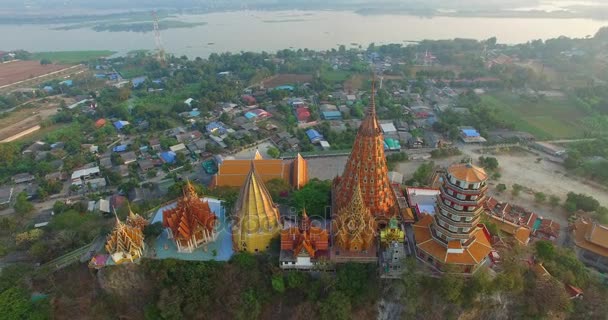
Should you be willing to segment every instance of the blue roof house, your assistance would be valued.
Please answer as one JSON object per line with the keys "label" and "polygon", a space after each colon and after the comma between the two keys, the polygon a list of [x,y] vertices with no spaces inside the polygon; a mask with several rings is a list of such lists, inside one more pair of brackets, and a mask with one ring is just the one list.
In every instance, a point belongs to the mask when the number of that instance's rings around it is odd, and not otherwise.
{"label": "blue roof house", "polygon": [[175,162],[176,158],[176,153],[172,151],[165,151],[167,152],[162,152],[160,155],[161,158],[165,163],[172,164]]}
{"label": "blue roof house", "polygon": [[146,81],[147,77],[145,76],[141,76],[132,79],[131,82],[134,88],[136,88],[138,87]]}
{"label": "blue roof house", "polygon": [[227,130],[221,122],[214,121],[209,123],[205,126],[207,132],[210,133],[214,133],[222,135],[223,134],[227,133]]}
{"label": "blue roof house", "polygon": [[115,152],[123,152],[127,150],[127,145],[119,145],[114,147],[113,147],[112,151]]}
{"label": "blue roof house", "polygon": [[124,121],[120,120],[113,123],[113,124],[116,129],[119,130],[126,126],[130,124],[128,121]]}
{"label": "blue roof house", "polygon": [[324,138],[317,130],[313,129],[310,129],[306,131],[306,133],[312,144],[317,143],[323,140],[324,140]]}

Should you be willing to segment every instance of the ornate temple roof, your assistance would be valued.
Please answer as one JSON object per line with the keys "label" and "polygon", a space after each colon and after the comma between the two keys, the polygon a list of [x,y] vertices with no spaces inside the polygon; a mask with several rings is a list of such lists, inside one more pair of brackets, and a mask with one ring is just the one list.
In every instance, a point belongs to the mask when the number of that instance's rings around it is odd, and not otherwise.
{"label": "ornate temple roof", "polygon": [[149,223],[149,221],[144,218],[140,215],[133,212],[129,204],[128,205],[129,213],[127,217],[126,223],[131,226],[133,226],[139,228],[143,230]]}
{"label": "ornate temple roof", "polygon": [[355,183],[353,196],[350,202],[344,207],[338,211],[337,216],[333,221],[332,229],[335,236],[335,244],[340,248],[351,251],[360,251],[369,249],[373,244],[376,231],[376,222],[368,207],[364,205],[360,185]]}
{"label": "ornate temple roof", "polygon": [[134,226],[128,225],[122,222],[116,216],[116,224],[112,232],[108,235],[105,247],[106,251],[112,256],[115,262],[119,263],[125,259],[133,260],[141,257],[144,246],[144,237],[142,229]]}
{"label": "ornate temple roof", "polygon": [[190,240],[199,227],[204,228],[207,232],[211,233],[215,226],[218,217],[212,212],[207,201],[202,201],[197,194],[193,185],[188,181],[183,190],[184,194],[178,201],[175,208],[163,211],[163,225],[171,230],[173,237],[177,240]]}
{"label": "ornate temple roof", "polygon": [[254,156],[254,160],[262,160],[263,158],[258,149],[257,148]]}
{"label": "ornate temple roof", "polygon": [[298,256],[305,250],[308,255],[312,258],[317,258],[317,251],[326,251],[329,247],[329,236],[327,230],[312,226],[309,218],[308,217],[304,209],[302,219],[299,227],[291,227],[281,231],[281,250],[292,251],[293,256]]}
{"label": "ornate temple roof", "polygon": [[487,180],[487,174],[484,169],[469,163],[460,163],[451,165],[447,170],[450,175],[459,180],[472,183],[479,183]]}
{"label": "ornate temple roof", "polygon": [[579,219],[574,226],[573,235],[575,244],[579,247],[604,257],[608,257],[608,241],[606,237],[608,237],[608,226],[589,222]]}
{"label": "ornate temple roof", "polygon": [[430,215],[426,215],[413,226],[416,241],[418,249],[423,251],[427,254],[433,256],[434,259],[444,264],[475,265],[479,263],[491,252],[492,248],[489,240],[482,228],[478,228],[473,234],[470,240],[463,245],[460,241],[451,241],[445,246],[433,238],[431,229],[432,227],[433,217]]}
{"label": "ornate temple roof", "polygon": [[265,186],[261,178],[256,172],[256,167],[252,160],[250,164],[250,169],[245,182],[242,187],[235,208],[237,215],[237,222],[236,226],[238,230],[238,234],[262,233],[273,230],[280,227],[279,216],[278,209],[273,202],[269,192]]}
{"label": "ornate temple roof", "polygon": [[374,84],[372,84],[371,100],[367,115],[360,126],[342,176],[336,179],[333,192],[335,197],[334,212],[338,211],[350,202],[356,185],[360,187],[364,203],[375,216],[392,217],[395,213],[396,198],[392,190],[388,176],[388,170],[384,150],[384,143],[382,131],[377,119],[375,108]]}

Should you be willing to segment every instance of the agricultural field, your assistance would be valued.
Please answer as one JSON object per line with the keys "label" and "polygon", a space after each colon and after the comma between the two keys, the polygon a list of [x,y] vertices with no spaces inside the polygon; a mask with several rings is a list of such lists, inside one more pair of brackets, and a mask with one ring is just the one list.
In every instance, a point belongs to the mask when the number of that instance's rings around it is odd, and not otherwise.
{"label": "agricultural field", "polygon": [[84,61],[92,60],[105,57],[109,57],[115,53],[114,51],[102,50],[95,51],[67,51],[45,52],[39,52],[33,53],[31,59],[39,61],[43,59],[47,59],[55,63],[72,64],[76,64],[80,63]]}
{"label": "agricultural field", "polygon": [[321,73],[321,78],[326,81],[331,82],[343,82],[345,81],[351,76],[352,72],[343,70],[329,70]]}
{"label": "agricultural field", "polygon": [[286,85],[301,84],[309,82],[312,82],[313,78],[311,74],[279,74],[264,79],[262,82],[266,88],[273,88],[279,86]]}
{"label": "agricultural field", "polygon": [[526,131],[541,139],[579,138],[583,136],[583,132],[584,127],[581,121],[586,115],[578,106],[576,102],[567,98],[542,98],[535,100],[524,98],[508,93],[498,93],[494,94],[481,96],[483,103],[496,109],[500,117],[514,124],[516,130]]}
{"label": "agricultural field", "polygon": [[0,87],[21,81],[45,75],[54,72],[62,70],[71,67],[67,65],[55,64],[42,65],[37,61],[13,61],[15,62],[1,63],[0,66]]}

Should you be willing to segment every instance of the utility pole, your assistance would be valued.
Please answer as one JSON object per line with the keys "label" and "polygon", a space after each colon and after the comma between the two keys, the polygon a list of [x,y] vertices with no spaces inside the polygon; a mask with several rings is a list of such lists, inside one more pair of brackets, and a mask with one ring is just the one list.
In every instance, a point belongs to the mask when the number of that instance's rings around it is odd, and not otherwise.
{"label": "utility pole", "polygon": [[157,59],[161,65],[165,66],[165,53],[162,42],[158,21],[158,17],[155,11],[152,11],[153,22],[154,32],[155,42],[157,53]]}

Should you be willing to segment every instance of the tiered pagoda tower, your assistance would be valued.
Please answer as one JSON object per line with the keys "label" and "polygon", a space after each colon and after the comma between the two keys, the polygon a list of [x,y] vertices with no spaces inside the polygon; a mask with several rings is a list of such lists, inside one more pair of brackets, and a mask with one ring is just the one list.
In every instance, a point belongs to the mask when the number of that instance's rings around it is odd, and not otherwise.
{"label": "tiered pagoda tower", "polygon": [[197,194],[193,185],[188,181],[183,191],[184,195],[179,199],[175,208],[163,211],[163,226],[167,228],[169,232],[169,238],[173,238],[179,252],[191,252],[203,244],[216,240],[217,234],[215,228],[217,221],[217,217],[211,210],[207,201],[202,201]]}
{"label": "tiered pagoda tower", "polygon": [[414,225],[414,231],[417,244],[417,253],[418,259],[427,263],[438,270],[445,271],[446,265],[452,265],[456,268],[450,272],[470,274],[476,271],[478,267],[486,262],[488,254],[492,251],[489,234],[483,224],[480,224],[481,215],[484,209],[483,205],[487,188],[487,174],[483,169],[468,163],[466,164],[455,164],[449,167],[444,177],[437,200],[437,210],[434,216],[427,215]]}
{"label": "tiered pagoda tower", "polygon": [[[333,243],[334,247],[334,251],[338,251],[336,257],[341,255],[344,256],[344,253],[365,253],[374,248],[376,232],[376,222],[368,207],[364,203],[360,185],[355,183],[354,188],[353,196],[347,204],[339,210],[332,222],[332,228],[334,239]],[[373,256],[375,260],[375,249]]]}
{"label": "tiered pagoda tower", "polygon": [[235,251],[261,252],[268,249],[271,239],[279,234],[282,228],[279,218],[279,212],[261,178],[256,172],[254,161],[251,161],[250,170],[245,182],[242,187],[235,208],[235,219],[233,229],[233,244]]}
{"label": "tiered pagoda tower", "polygon": [[143,231],[142,228],[121,222],[117,216],[116,219],[116,224],[112,232],[108,235],[105,247],[106,250],[110,255],[116,264],[120,264],[126,262],[133,262],[138,259],[143,255],[143,251],[145,247]]}
{"label": "tiered pagoda tower", "polygon": [[321,259],[329,257],[329,236],[327,230],[319,227],[313,226],[305,210],[302,213],[302,219],[298,226],[294,226],[281,230],[281,252],[280,256],[281,268],[288,269],[294,268],[299,269],[310,269]]}
{"label": "tiered pagoda tower", "polygon": [[348,159],[342,176],[334,179],[332,191],[332,207],[334,215],[350,203],[354,196],[356,187],[359,187],[365,205],[378,220],[386,222],[398,212],[396,205],[397,199],[391,187],[388,177],[388,170],[384,150],[383,134],[376,115],[374,82],[372,84],[371,101],[366,118],[362,122],[355,139],[351,153]]}

